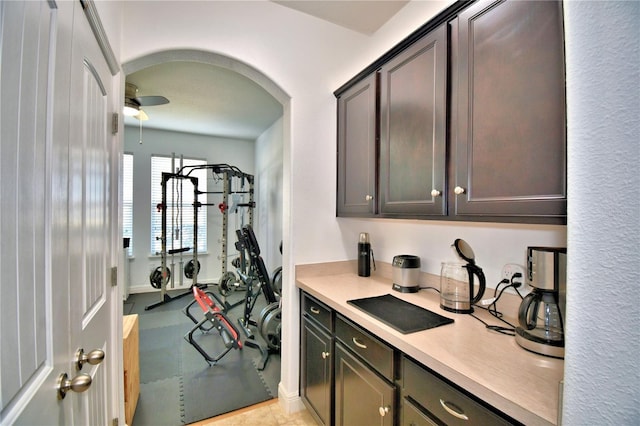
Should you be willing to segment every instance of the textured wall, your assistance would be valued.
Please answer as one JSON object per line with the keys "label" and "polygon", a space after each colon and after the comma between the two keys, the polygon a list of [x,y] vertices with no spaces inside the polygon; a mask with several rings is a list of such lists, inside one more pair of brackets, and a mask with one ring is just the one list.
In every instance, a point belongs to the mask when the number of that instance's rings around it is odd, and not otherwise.
{"label": "textured wall", "polygon": [[570,1],[565,3],[567,66],[569,218],[568,237],[567,342],[565,368],[564,425],[600,424],[615,425],[638,424],[640,392],[640,369],[638,365],[640,317],[638,285],[640,278],[638,271],[640,201],[639,155],[640,79],[639,40],[640,2],[584,2]]}

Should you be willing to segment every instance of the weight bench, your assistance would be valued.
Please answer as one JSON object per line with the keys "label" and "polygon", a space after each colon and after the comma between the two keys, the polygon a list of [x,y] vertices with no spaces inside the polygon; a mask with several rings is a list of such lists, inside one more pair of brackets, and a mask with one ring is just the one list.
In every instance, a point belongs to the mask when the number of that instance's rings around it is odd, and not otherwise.
{"label": "weight bench", "polygon": [[[276,353],[280,352],[281,326],[281,309],[279,299],[274,291],[272,282],[260,253],[260,248],[251,225],[245,225],[242,229],[236,230],[237,238],[236,248],[242,253],[246,253],[249,263],[249,273],[245,275],[239,272],[240,277],[246,286],[245,306],[243,316],[238,319],[239,325],[246,336],[245,345],[260,350],[261,357],[257,366],[257,370],[263,370],[271,353]],[[258,321],[252,320],[251,315],[260,291],[264,296],[268,305],[260,313]],[[257,327],[258,331],[266,343],[266,347],[257,341],[250,326]]]}
{"label": "weight bench", "polygon": [[[216,304],[215,300],[222,304],[213,293],[203,291],[195,285],[192,289],[194,300],[183,309],[184,314],[196,324],[184,337],[205,359],[210,366],[215,364],[232,349],[242,349],[242,344],[238,330],[224,312]],[[205,349],[201,347],[193,337],[196,330],[199,330],[205,334],[214,329],[219,333],[223,340],[225,348],[222,352],[212,357]],[[192,307],[197,303],[204,314],[204,318],[198,321],[191,311]]]}

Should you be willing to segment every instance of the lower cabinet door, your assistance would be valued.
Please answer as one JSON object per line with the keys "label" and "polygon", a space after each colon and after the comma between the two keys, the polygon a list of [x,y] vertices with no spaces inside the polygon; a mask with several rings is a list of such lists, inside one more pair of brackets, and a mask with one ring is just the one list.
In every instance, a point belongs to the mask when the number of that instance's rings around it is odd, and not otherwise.
{"label": "lower cabinet door", "polygon": [[340,426],[371,426],[378,425],[390,426],[394,424],[394,407],[395,387],[381,378],[362,362],[348,352],[340,343],[336,343],[335,348],[336,355],[335,360],[335,425]]}
{"label": "lower cabinet door", "polygon": [[405,397],[402,401],[402,405],[401,424],[403,426],[439,426],[427,416],[418,409],[410,400]]}
{"label": "lower cabinet door", "polygon": [[304,403],[319,423],[326,426],[331,424],[331,352],[331,338],[317,326],[305,318],[303,322],[302,341],[301,389]]}

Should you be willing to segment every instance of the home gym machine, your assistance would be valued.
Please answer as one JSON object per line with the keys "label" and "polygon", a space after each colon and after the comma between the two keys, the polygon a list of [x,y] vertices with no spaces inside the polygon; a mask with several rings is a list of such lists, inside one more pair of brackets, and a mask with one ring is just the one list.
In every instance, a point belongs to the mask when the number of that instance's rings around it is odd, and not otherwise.
{"label": "home gym machine", "polygon": [[[229,285],[231,281],[227,272],[227,252],[228,212],[240,208],[248,208],[249,216],[249,223],[253,224],[254,192],[254,177],[243,172],[237,167],[226,164],[214,164],[187,166],[181,166],[176,173],[163,172],[161,181],[162,189],[162,201],[158,208],[162,215],[161,251],[161,266],[155,269],[150,276],[151,285],[161,290],[161,300],[144,308],[149,310],[182,297],[193,294],[193,287],[207,288],[206,284],[198,284],[197,278],[200,268],[197,249],[198,209],[204,206],[217,206],[223,214],[221,243],[222,251],[220,258],[222,262],[222,276],[227,278],[225,282]],[[183,267],[182,254],[192,250],[192,247],[173,247],[175,240],[181,241],[182,227],[182,209],[179,210],[178,218],[172,217],[172,232],[176,232],[180,235],[177,239],[172,233],[171,243],[172,249],[167,249],[167,188],[172,181],[172,211],[175,212],[175,206],[182,206],[182,188],[185,181],[190,182],[193,187],[193,250],[192,258]],[[186,277],[193,281],[189,291],[172,297],[167,294],[167,283],[172,280],[171,271],[175,265],[173,258],[175,254],[180,254],[180,267],[184,272]],[[201,169],[210,170],[215,178],[222,175],[223,185],[223,191],[198,191],[198,178],[192,175],[193,171]],[[198,196],[204,194],[222,194],[223,198],[221,203],[203,203],[198,201]],[[240,180],[240,190],[232,190],[232,182],[234,178]],[[215,297],[223,306],[225,311],[233,307],[225,301]],[[229,195],[234,195],[234,205],[229,209]],[[171,268],[167,266],[167,255],[172,255]],[[239,198],[246,194],[249,198],[248,202],[244,202]],[[250,185],[245,191],[245,184]]]}
{"label": "home gym machine", "polygon": [[[243,274],[242,270],[238,272],[246,287],[246,295],[244,301],[244,314],[238,321],[242,330],[247,337],[244,345],[259,349],[261,358],[257,366],[258,370],[263,370],[271,353],[279,353],[281,344],[281,306],[280,301],[274,290],[273,281],[269,276],[263,260],[260,254],[260,248],[251,225],[245,225],[242,229],[236,230],[237,238],[236,247],[243,259],[248,260],[249,265],[248,274]],[[268,304],[260,312],[258,321],[252,320],[252,312],[260,292],[262,292]],[[266,347],[256,340],[251,326],[256,327],[261,337],[266,343]]]}
{"label": "home gym machine", "polygon": [[[161,266],[155,269],[150,276],[150,283],[156,288],[160,288],[160,301],[146,306],[144,310],[149,310],[172,301],[192,294],[192,288],[198,286],[197,277],[200,267],[197,248],[198,209],[199,203],[198,177],[181,174],[185,167],[181,167],[176,173],[162,172],[161,178],[162,194],[162,202],[157,207],[162,216],[161,234],[159,238],[161,242]],[[167,254],[172,256],[172,266],[174,266],[173,255],[180,254],[190,251],[192,247],[167,248],[167,214],[168,206],[167,192],[168,182],[173,181],[179,183],[179,188],[176,201],[176,191],[172,191],[171,207],[174,212],[177,205],[182,206],[182,184],[185,180],[190,182],[193,187],[193,198],[194,202],[193,217],[193,257],[185,267],[185,271],[191,276],[192,284],[188,291],[172,297],[167,292],[167,284],[171,278],[171,270],[167,264]],[[175,218],[172,214],[173,225],[172,232],[179,231],[178,241],[182,241],[182,212],[180,208],[179,218],[181,227],[175,228]],[[171,240],[173,246],[176,239],[173,234]],[[179,264],[182,266],[182,256]]]}
{"label": "home gym machine", "polygon": [[[222,176],[223,183],[222,200],[218,205],[222,215],[221,256],[221,277],[218,283],[218,289],[225,302],[225,306],[229,309],[239,305],[242,301],[237,302],[231,305],[226,302],[226,297],[232,292],[245,289],[240,277],[228,270],[228,254],[229,228],[229,214],[234,213],[241,218],[240,228],[244,226],[244,211],[246,207],[248,214],[248,224],[253,227],[253,211],[255,207],[254,194],[254,177],[235,168],[229,169],[223,167],[213,171],[214,173]],[[248,271],[248,265],[245,261],[244,257],[240,255],[232,260],[231,264],[239,271]],[[232,199],[231,205],[229,201],[230,195]],[[244,196],[248,196],[248,200],[244,200]]]}

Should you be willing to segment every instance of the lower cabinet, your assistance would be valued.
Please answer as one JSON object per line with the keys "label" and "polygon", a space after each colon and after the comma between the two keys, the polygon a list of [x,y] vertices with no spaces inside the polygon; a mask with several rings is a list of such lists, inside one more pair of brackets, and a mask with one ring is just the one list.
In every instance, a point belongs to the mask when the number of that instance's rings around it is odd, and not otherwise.
{"label": "lower cabinet", "polygon": [[407,397],[403,397],[401,404],[401,426],[437,426],[439,425],[432,420],[426,415],[422,411],[422,410]]}
{"label": "lower cabinet", "polygon": [[432,372],[426,367],[414,361],[399,351],[304,292],[301,299],[302,305],[300,394],[305,405],[319,425],[356,426],[386,426],[481,425],[486,426],[520,424],[501,413]]}
{"label": "lower cabinet", "polygon": [[301,374],[301,392],[307,406],[317,420],[323,425],[331,425],[331,397],[332,393],[331,378],[332,365],[331,360],[331,338],[310,320],[304,318],[302,334],[302,351],[304,355]]}
{"label": "lower cabinet", "polygon": [[394,409],[395,387],[379,377],[374,371],[353,355],[340,343],[336,343],[335,374],[335,424],[343,426],[364,425],[392,426],[394,422]]}
{"label": "lower cabinet", "polygon": [[395,424],[396,411],[395,407],[396,389],[394,382],[395,350],[384,342],[339,314],[336,314],[335,327],[335,336],[336,340],[335,349],[335,424],[343,426],[360,425],[371,425],[390,426]]}
{"label": "lower cabinet", "polygon": [[300,391],[303,402],[317,422],[321,425],[332,425],[333,365],[333,352],[332,323],[333,313],[329,308],[304,293],[302,299],[301,357],[300,361],[301,369]]}
{"label": "lower cabinet", "polygon": [[402,419],[402,425],[430,425],[435,424],[458,425],[509,425],[518,423],[510,421],[486,407],[474,399],[461,392],[454,387],[437,376],[424,367],[404,356],[402,356],[402,414],[407,417]]}

